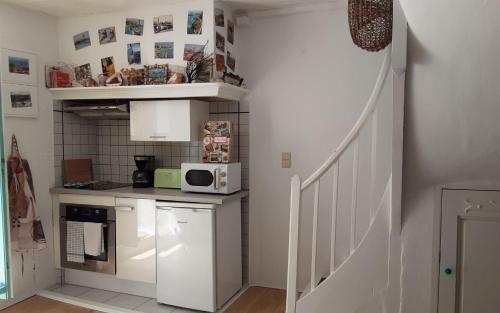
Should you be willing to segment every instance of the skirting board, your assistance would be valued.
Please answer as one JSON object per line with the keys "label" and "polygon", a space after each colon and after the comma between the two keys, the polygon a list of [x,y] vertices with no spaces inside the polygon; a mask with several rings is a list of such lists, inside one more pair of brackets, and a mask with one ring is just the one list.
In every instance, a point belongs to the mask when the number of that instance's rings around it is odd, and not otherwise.
{"label": "skirting board", "polygon": [[[37,293],[39,296],[65,303],[81,307],[108,313],[138,313],[138,311],[120,308],[97,302],[83,299],[77,297],[69,296],[48,290],[43,290]],[[222,313],[228,309],[249,287],[249,285],[245,286],[226,303],[217,313]]]}

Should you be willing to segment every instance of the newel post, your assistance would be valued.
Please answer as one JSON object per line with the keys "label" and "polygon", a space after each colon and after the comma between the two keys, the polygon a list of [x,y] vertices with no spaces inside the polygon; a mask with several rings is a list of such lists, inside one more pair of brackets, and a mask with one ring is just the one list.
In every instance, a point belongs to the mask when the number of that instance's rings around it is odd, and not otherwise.
{"label": "newel post", "polygon": [[295,175],[291,181],[290,215],[289,239],[288,258],[287,292],[286,307],[286,313],[296,313],[297,289],[298,256],[299,240],[300,207],[301,197],[301,182],[299,176]]}

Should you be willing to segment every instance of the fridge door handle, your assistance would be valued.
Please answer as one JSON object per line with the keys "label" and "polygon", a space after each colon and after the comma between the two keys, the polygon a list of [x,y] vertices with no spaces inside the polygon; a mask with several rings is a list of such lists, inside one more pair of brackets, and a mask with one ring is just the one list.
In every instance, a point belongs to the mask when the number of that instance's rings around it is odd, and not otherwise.
{"label": "fridge door handle", "polygon": [[158,207],[155,207],[159,210],[168,211],[172,211],[173,209],[169,207],[156,206]]}
{"label": "fridge door handle", "polygon": [[127,212],[131,212],[133,211],[133,207],[127,206],[118,206],[114,208],[116,209],[114,210],[118,211]]}

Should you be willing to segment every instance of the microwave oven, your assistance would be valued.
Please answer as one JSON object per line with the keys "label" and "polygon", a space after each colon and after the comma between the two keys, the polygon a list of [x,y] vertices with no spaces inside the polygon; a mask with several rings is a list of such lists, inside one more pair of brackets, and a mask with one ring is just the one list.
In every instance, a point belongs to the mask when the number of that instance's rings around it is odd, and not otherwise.
{"label": "microwave oven", "polygon": [[187,192],[213,193],[220,194],[230,194],[241,190],[241,163],[230,163],[226,164],[214,163],[181,163],[181,190]]}

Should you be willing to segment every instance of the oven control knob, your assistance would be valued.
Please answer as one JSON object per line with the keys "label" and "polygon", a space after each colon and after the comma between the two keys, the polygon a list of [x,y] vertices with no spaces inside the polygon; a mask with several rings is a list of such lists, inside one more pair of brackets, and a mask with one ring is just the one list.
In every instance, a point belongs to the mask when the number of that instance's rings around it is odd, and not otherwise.
{"label": "oven control knob", "polygon": [[225,187],[226,186],[226,182],[223,181],[220,183],[222,187]]}
{"label": "oven control knob", "polygon": [[226,177],[226,172],[220,172],[220,176],[222,177]]}

